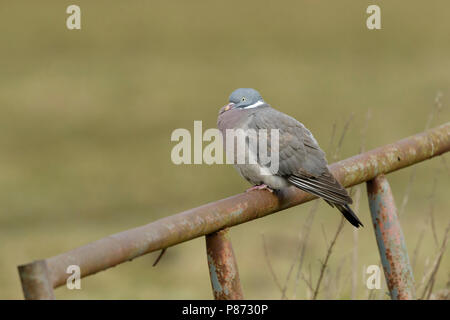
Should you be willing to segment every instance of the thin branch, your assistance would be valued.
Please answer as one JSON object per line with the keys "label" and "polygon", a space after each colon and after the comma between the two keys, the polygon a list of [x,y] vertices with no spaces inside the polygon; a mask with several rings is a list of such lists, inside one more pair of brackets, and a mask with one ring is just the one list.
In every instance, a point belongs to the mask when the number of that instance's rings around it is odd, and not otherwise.
{"label": "thin branch", "polygon": [[412,270],[415,270],[415,268],[418,256],[419,256],[419,252],[420,248],[425,232],[426,224],[423,224],[420,232],[419,235],[415,248],[413,252],[412,263]]}
{"label": "thin branch", "polygon": [[[311,263],[308,264],[309,279],[309,283],[312,284],[313,282],[312,271],[311,267]],[[313,294],[314,290],[309,290],[308,295],[308,299],[311,299]]]}
{"label": "thin branch", "polygon": [[286,296],[287,286],[288,288],[288,283],[292,274],[292,273],[301,251],[303,242],[303,234],[301,230],[298,237],[299,239],[295,256],[293,261],[289,269],[284,285],[282,289],[281,295],[281,299],[283,299],[287,298]]}
{"label": "thin branch", "polygon": [[294,290],[294,294],[293,298],[295,299],[297,294],[297,290],[299,283],[300,276],[303,264],[305,254],[307,245],[309,238],[310,232],[316,211],[317,211],[319,203],[320,203],[319,200],[315,200],[313,205],[310,210],[309,214],[305,223],[303,226],[303,230],[302,234],[300,254],[295,283]]}
{"label": "thin branch", "polygon": [[331,154],[333,145],[334,144],[334,140],[335,138],[337,125],[336,121],[334,121],[332,127],[332,131],[330,139],[328,148],[327,149],[328,153]]}
{"label": "thin branch", "polygon": [[[429,114],[427,121],[425,125],[425,130],[429,129],[432,123],[434,118],[440,113],[443,107],[442,100],[442,94],[439,90],[435,97],[434,103]],[[403,197],[402,202],[398,215],[399,217],[403,214],[407,204],[408,203],[412,185],[413,185],[416,175],[416,170],[417,166],[413,166],[410,173],[409,182],[407,186]]]}
{"label": "thin branch", "polygon": [[[351,266],[351,270],[352,274],[351,279],[351,298],[352,300],[356,299],[357,293],[357,289],[358,279],[357,275],[358,263],[358,238],[359,232],[357,228],[353,228],[353,242]],[[361,134],[360,153],[364,152],[366,148],[366,143],[367,131],[371,117],[371,111],[372,110],[368,109],[366,115],[364,124],[361,130]],[[362,185],[359,185],[356,187],[356,191],[354,199],[354,211],[358,214],[359,212],[361,195],[362,191]]]}
{"label": "thin branch", "polygon": [[261,234],[262,238],[263,244],[264,253],[266,260],[268,266],[273,279],[275,283],[281,292],[283,290],[279,281],[273,269],[269,256],[265,238],[264,234]]}
{"label": "thin branch", "polygon": [[449,177],[450,177],[450,169],[446,161],[446,157],[445,159],[446,154],[441,155],[440,157],[442,161],[443,166]]}
{"label": "thin branch", "polygon": [[165,253],[167,249],[165,247],[164,250],[163,248],[155,261],[152,266],[155,267],[158,263],[162,257]]}
{"label": "thin branch", "polygon": [[328,261],[332,253],[332,250],[335,244],[337,239],[343,228],[344,224],[344,219],[345,218],[341,217],[341,220],[337,230],[333,239],[329,247],[328,248],[326,256],[324,261],[322,264],[321,270],[319,276],[319,278],[317,282],[313,297],[313,300],[316,300],[324,273],[328,264]]}
{"label": "thin branch", "polygon": [[[286,297],[287,286],[293,271],[295,265],[298,260],[299,262],[299,273],[302,266],[306,245],[309,235],[309,233],[314,216],[314,215],[317,210],[319,201],[315,200],[313,205],[310,210],[306,221],[303,226],[303,230],[299,231],[299,240],[295,257],[291,265],[289,270],[283,287],[281,300]],[[297,272],[296,287],[298,283],[298,278],[299,274]],[[300,260],[299,258],[300,255]]]}
{"label": "thin branch", "polygon": [[365,151],[366,147],[367,130],[370,122],[371,116],[371,110],[369,109],[368,108],[367,112],[364,125],[361,130],[361,138],[360,153],[362,153]]}
{"label": "thin branch", "polygon": [[325,242],[325,246],[328,247],[329,245],[326,233],[325,228],[322,222],[321,225],[321,229],[323,237]]}
{"label": "thin branch", "polygon": [[426,269],[431,270],[431,268],[428,268],[430,264],[430,258],[427,256],[424,263],[424,269],[425,271],[423,273],[422,278],[419,285],[418,284],[416,292],[420,291],[421,288],[425,286],[425,282],[428,277],[430,273],[430,271],[426,272],[425,268]]}
{"label": "thin branch", "polygon": [[442,111],[443,107],[442,99],[443,95],[441,91],[438,91],[436,94],[433,107],[430,113],[429,114],[425,127],[425,130],[428,130],[430,128],[435,117]]}
{"label": "thin branch", "polygon": [[[429,197],[430,203],[430,207],[428,213],[429,213],[421,227],[421,228],[415,248],[413,252],[412,263],[412,269],[415,270],[415,268],[421,244],[423,240],[426,228],[428,224],[428,220],[430,220],[431,227],[433,235],[434,241],[439,248],[439,243],[438,239],[435,225],[433,211],[434,213],[434,202],[436,190],[437,180],[437,174],[435,174],[433,179],[433,183],[432,190]],[[421,283],[422,285],[424,280],[423,278]]]}
{"label": "thin branch", "polygon": [[404,211],[409,200],[409,198],[411,190],[411,186],[413,185],[416,175],[416,166],[412,166],[414,167],[411,170],[411,171],[408,184],[405,190],[404,196],[403,197],[401,206],[399,211],[398,216],[401,217]]}
{"label": "thin branch", "polygon": [[[352,258],[351,262],[352,266],[351,268],[352,272],[351,285],[351,298],[352,300],[356,299],[357,291],[357,282],[358,252],[358,237],[359,233],[357,228],[353,228],[353,239]],[[362,186],[360,185],[356,187],[356,193],[354,199],[355,199],[354,212],[359,213],[360,200],[361,196],[361,190]]]}
{"label": "thin branch", "polygon": [[303,272],[302,273],[301,271],[300,276],[307,286],[310,291],[313,292],[314,290],[310,281],[310,280],[307,279]]}
{"label": "thin branch", "polygon": [[450,223],[449,223],[446,228],[442,243],[441,248],[431,268],[428,273],[428,279],[429,279],[423,291],[420,299],[429,299],[431,295],[435,281],[438,270],[447,245],[448,238],[448,234],[450,229]]}
{"label": "thin branch", "polygon": [[[335,298],[338,298],[341,290],[341,276],[343,267],[345,262],[347,258],[345,255],[341,260],[338,266],[335,277]],[[347,281],[348,281],[348,279],[344,279]],[[345,281],[344,283],[346,283]]]}
{"label": "thin branch", "polygon": [[323,284],[324,292],[324,299],[327,300],[331,300],[331,286],[332,288],[331,279],[331,273],[330,269],[326,269],[324,276],[324,281],[323,279],[324,285]]}
{"label": "thin branch", "polygon": [[352,112],[344,125],[343,130],[337,145],[335,151],[333,158],[334,162],[335,161],[337,160],[343,143],[344,139],[349,127],[352,120],[354,116],[354,113]]}
{"label": "thin branch", "polygon": [[433,236],[435,243],[437,247],[439,246],[439,242],[436,230],[435,222],[434,217],[434,205],[436,192],[437,180],[437,174],[435,174],[433,180],[432,190],[430,195],[429,197],[430,207],[428,212],[429,214],[430,222]]}

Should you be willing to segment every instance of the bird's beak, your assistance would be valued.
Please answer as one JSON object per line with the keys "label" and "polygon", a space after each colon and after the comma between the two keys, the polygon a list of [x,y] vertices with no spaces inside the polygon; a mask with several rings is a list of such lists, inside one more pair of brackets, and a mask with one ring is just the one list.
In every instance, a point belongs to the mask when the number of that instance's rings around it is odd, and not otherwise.
{"label": "bird's beak", "polygon": [[234,103],[230,103],[224,106],[220,109],[219,114],[220,115],[227,111],[231,109],[234,109],[235,108],[235,104]]}
{"label": "bird's beak", "polygon": [[234,108],[235,104],[234,103],[230,103],[225,106],[224,107],[224,111],[227,111]]}

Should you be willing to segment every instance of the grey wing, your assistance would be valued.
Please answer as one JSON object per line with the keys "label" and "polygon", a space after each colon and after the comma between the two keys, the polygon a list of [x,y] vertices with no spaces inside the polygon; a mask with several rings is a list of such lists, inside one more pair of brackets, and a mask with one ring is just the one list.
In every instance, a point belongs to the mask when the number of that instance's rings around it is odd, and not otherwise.
{"label": "grey wing", "polygon": [[272,108],[267,108],[259,112],[257,117],[253,117],[249,126],[258,129],[268,129],[268,149],[270,153],[272,149],[270,142],[270,129],[279,129],[279,166],[278,175],[285,177],[290,183],[303,190],[310,193],[323,198],[330,204],[351,204],[352,200],[345,189],[334,177],[328,168],[325,154],[320,148],[310,131],[302,124],[293,118]]}

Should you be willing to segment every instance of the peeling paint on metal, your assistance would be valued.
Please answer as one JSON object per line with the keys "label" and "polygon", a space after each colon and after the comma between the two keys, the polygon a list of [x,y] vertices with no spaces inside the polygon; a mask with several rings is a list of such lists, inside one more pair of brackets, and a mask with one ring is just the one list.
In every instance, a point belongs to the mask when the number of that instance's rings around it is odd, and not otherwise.
{"label": "peeling paint on metal", "polygon": [[236,261],[227,229],[225,229],[206,236],[206,246],[207,258],[210,274],[210,278],[214,296],[215,299],[227,300],[232,299],[243,299],[243,296],[238,273]]}
{"label": "peeling paint on metal", "polygon": [[208,253],[207,256],[209,268],[210,276],[213,289],[215,294],[217,293],[218,294],[222,293],[223,290],[221,285],[220,285],[218,277],[216,268],[214,262],[212,258]]}
{"label": "peeling paint on metal", "polygon": [[394,200],[388,182],[384,175],[380,175],[367,183],[368,196],[373,225],[387,284],[392,299],[415,299],[414,282],[414,278],[410,264],[405,242],[398,218]]}

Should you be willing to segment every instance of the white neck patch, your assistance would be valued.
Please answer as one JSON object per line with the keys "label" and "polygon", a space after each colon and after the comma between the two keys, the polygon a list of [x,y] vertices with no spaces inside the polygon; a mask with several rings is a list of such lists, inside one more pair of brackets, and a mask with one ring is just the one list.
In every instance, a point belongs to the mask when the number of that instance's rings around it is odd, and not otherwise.
{"label": "white neck patch", "polygon": [[259,106],[264,104],[266,102],[259,100],[261,101],[258,101],[255,103],[245,107],[242,109],[248,109],[255,108]]}

